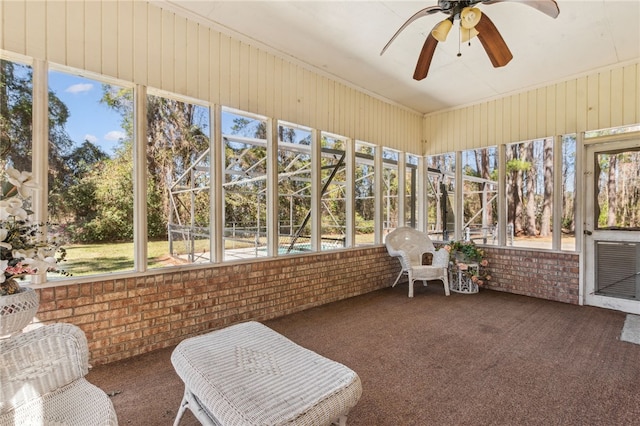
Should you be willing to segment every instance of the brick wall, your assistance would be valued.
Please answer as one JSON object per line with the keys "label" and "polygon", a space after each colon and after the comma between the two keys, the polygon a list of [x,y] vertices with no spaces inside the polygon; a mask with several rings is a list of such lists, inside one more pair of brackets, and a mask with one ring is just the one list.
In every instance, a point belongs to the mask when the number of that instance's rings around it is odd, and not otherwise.
{"label": "brick wall", "polygon": [[[371,247],[273,259],[263,259],[245,263],[195,267],[184,271],[153,271],[138,277],[122,279],[105,279],[98,281],[40,288],[40,307],[37,317],[40,322],[70,322],[82,328],[88,339],[92,364],[97,365],[111,362],[173,345],[187,337],[248,319],[266,320],[387,287],[393,282],[399,270],[399,260],[389,257],[384,246]],[[574,304],[578,304],[579,274],[579,254],[508,248],[485,247],[487,258],[491,263],[491,289]]]}
{"label": "brick wall", "polygon": [[40,305],[37,317],[40,322],[70,322],[82,328],[88,339],[91,362],[95,365],[107,363],[177,344],[186,337],[249,319],[264,320],[370,292],[390,285],[400,269],[398,261],[390,257],[383,246],[262,260],[239,264],[225,264],[198,268],[187,271],[166,271],[151,272],[139,277],[122,279],[106,279],[92,282],[40,288]]}
{"label": "brick wall", "polygon": [[488,288],[501,291],[573,304],[579,304],[579,253],[553,252],[542,250],[532,250],[521,248],[503,248],[483,247],[487,259],[490,263],[490,271],[492,279]]}

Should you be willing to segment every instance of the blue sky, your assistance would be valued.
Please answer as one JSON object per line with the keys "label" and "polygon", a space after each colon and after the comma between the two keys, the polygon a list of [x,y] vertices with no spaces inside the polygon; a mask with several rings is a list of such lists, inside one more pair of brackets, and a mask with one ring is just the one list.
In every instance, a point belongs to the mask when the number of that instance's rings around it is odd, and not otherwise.
{"label": "blue sky", "polygon": [[51,71],[49,75],[49,87],[62,101],[68,107],[70,115],[66,125],[67,132],[76,145],[82,144],[85,139],[90,141],[98,146],[110,155],[117,146],[119,139],[125,137],[125,133],[120,125],[121,119],[118,114],[100,102],[102,95],[102,86],[101,82],[61,72]]}

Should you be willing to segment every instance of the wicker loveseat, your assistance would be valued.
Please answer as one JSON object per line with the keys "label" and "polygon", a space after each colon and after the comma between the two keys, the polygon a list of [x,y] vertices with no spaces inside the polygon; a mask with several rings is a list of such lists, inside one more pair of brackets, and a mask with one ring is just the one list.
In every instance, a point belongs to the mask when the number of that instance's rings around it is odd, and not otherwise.
{"label": "wicker loveseat", "polygon": [[88,350],[86,337],[78,327],[70,324],[56,323],[0,340],[0,426],[11,425],[117,425],[116,413],[108,396],[100,389],[87,381],[84,377],[88,372]]}

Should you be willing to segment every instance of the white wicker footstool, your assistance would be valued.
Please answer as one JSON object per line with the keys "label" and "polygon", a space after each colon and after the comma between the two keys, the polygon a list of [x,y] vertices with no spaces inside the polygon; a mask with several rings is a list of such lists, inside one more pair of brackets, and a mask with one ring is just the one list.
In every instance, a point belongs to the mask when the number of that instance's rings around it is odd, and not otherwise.
{"label": "white wicker footstool", "polygon": [[347,367],[300,346],[258,322],[246,322],[185,340],[178,345],[172,353],[171,360],[177,373],[185,383],[185,392],[174,425],[178,425],[185,410],[189,408],[201,423],[207,425],[328,425],[334,423],[345,425],[348,412],[358,401],[362,392],[361,382],[357,374]]}

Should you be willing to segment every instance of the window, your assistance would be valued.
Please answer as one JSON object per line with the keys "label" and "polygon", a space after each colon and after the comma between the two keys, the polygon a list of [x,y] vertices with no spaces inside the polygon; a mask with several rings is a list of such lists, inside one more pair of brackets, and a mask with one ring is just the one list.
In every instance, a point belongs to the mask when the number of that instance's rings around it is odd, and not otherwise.
{"label": "window", "polygon": [[209,167],[209,108],[158,95],[147,96],[147,207],[148,267],[154,268],[183,263],[205,262],[210,260],[209,217],[209,190],[210,186]]}
{"label": "window", "polygon": [[575,219],[576,207],[575,200],[576,176],[575,172],[576,150],[576,135],[569,135],[562,138],[562,197],[561,250],[575,251],[577,249],[575,243]]}
{"label": "window", "polygon": [[[67,251],[67,260],[59,267],[76,276],[90,275],[134,270],[133,235],[133,179],[132,134],[133,116],[132,103],[133,91],[128,88],[62,72],[50,71],[48,75],[49,85],[49,155],[48,159],[49,179],[48,183],[50,232],[60,233]],[[60,274],[49,274],[49,279],[61,278]]]}
{"label": "window", "polygon": [[364,142],[356,141],[355,150],[355,245],[373,244],[375,240],[375,172],[374,161],[376,146]]}
{"label": "window", "polygon": [[534,247],[552,249],[552,231],[553,181],[553,140],[549,138],[508,145],[506,149],[506,183],[507,215],[507,233],[513,232],[514,245],[519,246]]}
{"label": "window", "polygon": [[[32,133],[32,117],[31,112],[33,84],[32,79],[32,70],[30,66],[7,60],[0,60],[0,166],[5,167],[9,165],[20,171],[31,171]],[[51,124],[55,128],[57,121]]]}
{"label": "window", "polygon": [[312,142],[311,131],[305,128],[281,122],[278,128],[278,212],[279,216],[278,249],[279,254],[294,254],[311,250],[311,146]]}
{"label": "window", "polygon": [[455,234],[454,199],[455,167],[455,153],[444,154],[427,157],[427,173],[426,175],[428,215],[428,232],[438,237],[443,241],[447,241],[453,238]]}
{"label": "window", "polygon": [[345,247],[346,241],[346,164],[346,141],[342,138],[322,133],[321,160],[321,225],[322,229],[321,244],[321,250],[328,250]]}
{"label": "window", "polygon": [[383,191],[383,234],[385,235],[397,228],[399,219],[398,202],[398,187],[399,183],[398,176],[398,170],[399,152],[384,147],[382,152],[383,160],[383,171],[382,175]]}
{"label": "window", "polygon": [[224,260],[229,260],[267,256],[267,222],[266,195],[267,161],[266,120],[242,114],[238,112],[224,111],[222,117],[223,138],[225,157],[223,192],[224,206]]}
{"label": "window", "polygon": [[486,244],[497,244],[497,202],[498,190],[497,151],[495,147],[464,151],[462,155],[463,190],[463,231],[465,240],[470,239],[477,243]]}
{"label": "window", "polygon": [[409,227],[416,228],[417,222],[417,191],[418,169],[418,157],[410,154],[406,154],[405,171],[405,217],[404,224]]}

